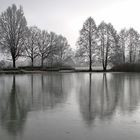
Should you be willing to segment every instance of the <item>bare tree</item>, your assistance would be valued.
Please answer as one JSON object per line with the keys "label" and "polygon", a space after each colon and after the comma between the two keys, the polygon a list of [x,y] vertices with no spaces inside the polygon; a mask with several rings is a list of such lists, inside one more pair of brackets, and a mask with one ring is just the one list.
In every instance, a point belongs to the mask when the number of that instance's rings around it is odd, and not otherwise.
{"label": "bare tree", "polygon": [[[43,68],[44,64],[44,60],[46,59],[50,59],[51,61],[51,65],[55,59],[55,61],[59,60],[57,61],[62,62],[66,59],[66,57],[70,56],[70,49],[67,39],[61,35],[56,35],[56,34],[52,32],[48,33],[48,32],[44,30],[42,32],[40,29],[37,41],[39,53],[39,55],[41,58],[41,65]],[[68,53],[69,51],[69,55]]]}
{"label": "bare tree", "polygon": [[104,22],[103,22],[99,25],[98,30],[99,40],[100,40],[99,44],[100,56],[104,72],[105,71],[106,71],[108,64],[109,61],[114,52],[114,48],[116,47],[117,43],[117,34],[115,30],[111,24],[107,24]]}
{"label": "bare tree", "polygon": [[39,54],[38,50],[37,41],[39,33],[39,29],[36,27],[30,27],[28,30],[27,36],[24,44],[25,51],[24,56],[31,59],[31,64],[33,68],[34,65],[34,60]]}
{"label": "bare tree", "polygon": [[49,51],[50,49],[48,57],[48,62],[49,60],[52,67],[54,59],[56,59],[58,53],[58,49],[59,50],[57,45],[58,39],[58,34],[57,36],[54,32],[50,32],[50,42]]}
{"label": "bare tree", "polygon": [[44,31],[40,31],[38,38],[38,43],[39,55],[41,58],[41,65],[43,68],[44,64],[44,60],[49,57],[49,56],[53,50],[52,48],[54,47],[51,47],[51,42],[52,44],[51,40],[51,36],[47,31],[43,30]]}
{"label": "bare tree", "polygon": [[13,61],[13,66],[15,69],[16,65],[16,61],[23,52],[24,51],[23,46],[25,38],[25,35],[27,27],[26,19],[25,18],[22,7],[20,5],[20,7],[18,10],[15,4],[11,5],[13,6],[7,8],[7,10],[3,12],[0,16],[0,44],[5,52],[10,53]]}
{"label": "bare tree", "polygon": [[121,48],[122,56],[122,63],[125,63],[126,60],[125,59],[126,43],[127,35],[127,30],[126,29],[122,29],[119,34],[119,44]]}
{"label": "bare tree", "polygon": [[92,68],[92,64],[93,58],[95,51],[95,49],[97,45],[97,29],[96,25],[94,21],[90,16],[85,22],[83,25],[83,27],[80,32],[80,36],[78,42],[78,48],[77,52],[79,52],[79,54],[81,57],[85,57],[85,60],[86,58],[89,62],[89,69],[91,72]]}
{"label": "bare tree", "polygon": [[59,35],[57,40],[58,52],[58,59],[59,63],[63,64],[66,59],[72,57],[72,51],[69,44],[68,43],[67,39],[61,35]]}
{"label": "bare tree", "polygon": [[130,28],[127,33],[127,47],[129,59],[130,64],[131,63],[135,63],[136,61],[137,54],[139,51],[140,40],[140,36],[138,32],[132,28]]}

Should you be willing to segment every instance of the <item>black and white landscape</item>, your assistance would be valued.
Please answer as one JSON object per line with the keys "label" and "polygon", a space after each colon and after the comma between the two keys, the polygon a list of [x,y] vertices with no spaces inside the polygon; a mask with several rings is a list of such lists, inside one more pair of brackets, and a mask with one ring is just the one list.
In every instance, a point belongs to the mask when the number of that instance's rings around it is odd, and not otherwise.
{"label": "black and white landscape", "polygon": [[136,0],[53,0],[0,0],[0,93],[0,139],[5,140],[140,140],[140,135],[139,131],[140,127],[140,35],[140,21],[138,17],[140,1]]}

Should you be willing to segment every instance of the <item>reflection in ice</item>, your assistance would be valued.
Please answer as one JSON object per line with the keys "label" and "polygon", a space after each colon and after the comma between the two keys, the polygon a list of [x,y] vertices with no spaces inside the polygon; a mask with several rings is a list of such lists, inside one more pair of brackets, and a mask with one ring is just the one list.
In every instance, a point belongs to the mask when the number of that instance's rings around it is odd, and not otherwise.
{"label": "reflection in ice", "polygon": [[0,78],[0,137],[4,140],[18,139],[27,140],[49,139],[58,140],[63,140],[67,139],[72,140],[76,139],[77,140],[93,139],[102,140],[115,140],[120,139],[135,140],[140,139],[139,131],[140,125],[140,88],[140,74],[122,73],[59,73],[50,73],[46,74],[40,74],[18,75],[1,75]]}

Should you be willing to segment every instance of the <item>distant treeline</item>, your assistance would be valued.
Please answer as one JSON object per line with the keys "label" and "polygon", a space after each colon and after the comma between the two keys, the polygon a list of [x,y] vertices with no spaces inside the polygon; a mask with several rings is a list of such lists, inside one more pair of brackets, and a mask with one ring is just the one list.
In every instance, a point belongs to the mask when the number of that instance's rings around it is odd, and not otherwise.
{"label": "distant treeline", "polygon": [[58,64],[61,65],[72,57],[73,53],[73,52],[68,43],[67,39],[63,36],[61,35],[57,35],[57,34],[53,32],[49,32],[45,30],[42,30],[37,27],[33,26],[34,27],[29,27],[28,28],[26,19],[24,15],[23,9],[20,5],[19,10],[15,4],[11,5],[13,6],[7,8],[4,12],[1,13],[0,18],[0,45],[1,51],[7,54],[7,59],[9,59],[9,55],[13,63],[13,66],[15,69],[16,65],[16,61],[21,57],[23,58],[21,59],[28,58],[29,58],[32,67],[34,66],[34,62],[35,60],[40,61],[40,64],[42,68],[44,66],[44,62],[50,65]]}
{"label": "distant treeline", "polygon": [[39,67],[59,65],[59,66],[67,64],[67,65],[71,65],[72,63],[77,65],[82,64],[89,64],[89,70],[93,70],[92,69],[93,64],[97,64],[102,65],[104,71],[106,70],[108,65],[112,66],[121,65],[127,63],[133,64],[137,63],[138,64],[140,60],[140,35],[137,31],[132,28],[128,29],[123,29],[118,33],[114,28],[112,24],[110,23],[101,22],[99,26],[96,25],[94,20],[90,17],[84,22],[83,27],[80,31],[80,36],[77,42],[77,48],[75,52],[73,52],[66,38],[53,32],[49,32],[45,30],[42,30],[35,26],[29,27],[26,20],[22,7],[17,8],[17,7],[14,3],[12,6],[7,8],[4,12],[1,13],[0,18],[0,47],[2,52],[7,55],[7,61],[9,58],[12,60],[14,69],[16,66],[16,61],[20,58],[24,59],[25,58],[29,59],[32,67],[34,67],[35,60],[39,62]]}

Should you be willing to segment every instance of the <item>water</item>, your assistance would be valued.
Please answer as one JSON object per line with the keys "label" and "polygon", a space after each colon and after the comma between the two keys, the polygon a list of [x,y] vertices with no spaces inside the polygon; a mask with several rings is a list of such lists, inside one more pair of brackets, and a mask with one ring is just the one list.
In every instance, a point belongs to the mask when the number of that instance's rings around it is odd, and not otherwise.
{"label": "water", "polygon": [[101,73],[50,73],[44,74],[10,75],[1,75],[0,78],[0,140],[140,140],[140,74],[122,73],[109,73],[105,74]]}

